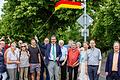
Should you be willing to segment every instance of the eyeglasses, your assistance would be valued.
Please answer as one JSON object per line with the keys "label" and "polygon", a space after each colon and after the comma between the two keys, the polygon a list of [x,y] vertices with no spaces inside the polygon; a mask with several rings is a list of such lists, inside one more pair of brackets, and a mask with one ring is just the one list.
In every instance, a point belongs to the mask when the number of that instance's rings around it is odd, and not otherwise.
{"label": "eyeglasses", "polygon": [[20,46],[23,47],[27,47],[25,46]]}

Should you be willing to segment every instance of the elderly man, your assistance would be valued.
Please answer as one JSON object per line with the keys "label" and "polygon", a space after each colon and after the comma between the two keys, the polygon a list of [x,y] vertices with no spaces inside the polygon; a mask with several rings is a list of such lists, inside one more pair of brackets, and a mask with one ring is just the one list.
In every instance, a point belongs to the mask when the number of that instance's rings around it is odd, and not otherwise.
{"label": "elderly man", "polygon": [[[47,38],[44,39],[44,44],[42,44],[44,45],[38,44],[42,46],[40,46],[42,54],[41,59],[41,71],[40,80],[50,80],[49,73],[47,68],[44,62],[45,52],[46,48],[45,47],[48,43],[49,45],[49,39]],[[44,72],[46,71],[46,75],[44,76]],[[46,79],[45,77],[46,76]]]}
{"label": "elderly man", "polygon": [[91,47],[88,52],[87,56],[88,68],[88,73],[90,80],[98,80],[99,78],[100,70],[101,66],[101,62],[102,58],[100,49],[99,49],[95,47],[96,45],[95,41],[93,40],[91,40],[90,43],[90,47]]}
{"label": "elderly man", "polygon": [[113,49],[114,50],[109,53],[107,58],[105,70],[106,74],[106,80],[120,80],[120,52],[119,48],[120,50],[120,46],[119,42],[114,42]]}

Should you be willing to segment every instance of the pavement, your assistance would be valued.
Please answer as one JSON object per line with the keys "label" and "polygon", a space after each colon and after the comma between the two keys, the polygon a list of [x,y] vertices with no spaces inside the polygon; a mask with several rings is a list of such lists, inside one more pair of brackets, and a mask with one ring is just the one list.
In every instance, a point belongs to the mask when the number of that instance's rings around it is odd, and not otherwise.
{"label": "pavement", "polygon": [[100,80],[106,80],[105,77],[106,77],[105,74],[105,65],[106,59],[103,59],[102,61],[101,72],[100,76]]}
{"label": "pavement", "polygon": [[103,77],[99,77],[101,78],[98,80],[107,80]]}

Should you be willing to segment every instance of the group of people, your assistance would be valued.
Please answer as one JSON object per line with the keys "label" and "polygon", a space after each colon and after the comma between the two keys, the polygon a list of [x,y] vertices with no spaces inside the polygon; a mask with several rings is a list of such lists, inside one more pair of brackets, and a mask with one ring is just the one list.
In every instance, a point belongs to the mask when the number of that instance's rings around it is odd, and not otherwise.
{"label": "group of people", "polygon": [[[8,45],[6,47],[5,43],[5,39],[1,39],[0,42],[0,79],[5,80],[17,80],[15,79],[24,80],[70,80],[99,80],[100,71],[101,67],[102,57],[100,49],[96,48],[96,45],[95,40],[90,40],[90,43],[86,42],[83,42],[83,47],[81,47],[81,43],[79,42],[75,43],[73,40],[69,40],[68,44],[66,45],[64,45],[64,41],[63,40],[59,40],[57,44],[57,41],[56,36],[52,35],[54,36],[51,36],[51,41],[50,43],[49,38],[45,38],[43,44],[40,43],[37,37],[31,39],[31,44],[25,43],[21,40],[18,42],[18,46],[17,47],[17,42],[12,42]],[[120,62],[119,50],[120,46],[119,42],[115,42],[113,46],[113,51],[108,54],[108,58],[107,58],[105,70],[106,74],[106,79],[109,80],[120,80]],[[19,72],[19,76],[18,74]]]}

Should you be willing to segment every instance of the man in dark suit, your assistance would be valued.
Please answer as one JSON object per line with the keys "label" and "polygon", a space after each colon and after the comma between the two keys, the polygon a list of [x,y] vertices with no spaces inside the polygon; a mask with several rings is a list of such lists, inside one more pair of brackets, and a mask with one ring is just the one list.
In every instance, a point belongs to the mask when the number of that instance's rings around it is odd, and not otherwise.
{"label": "man in dark suit", "polygon": [[56,36],[52,36],[51,39],[51,43],[46,45],[45,58],[45,62],[48,68],[49,73],[50,77],[50,80],[54,80],[54,76],[55,76],[55,80],[59,80],[59,60],[62,55],[61,49],[59,45],[57,44],[56,43],[57,39],[56,41]]}
{"label": "man in dark suit", "polygon": [[[42,45],[39,43],[39,45],[41,49],[41,52],[42,52],[42,56],[41,56],[41,75],[40,75],[40,80],[50,80],[49,73],[48,70],[44,62],[44,57],[45,57],[45,50],[46,50],[46,47],[45,46],[48,44],[49,44],[49,39],[47,38],[44,39],[44,44]],[[46,73],[46,79],[44,75],[44,72]],[[46,71],[46,72],[45,72]]]}
{"label": "man in dark suit", "polygon": [[120,46],[119,42],[115,42],[113,46],[113,48],[114,50],[109,53],[108,56],[106,63],[105,71],[106,73],[106,80],[120,80],[120,53],[119,48],[120,50]]}

